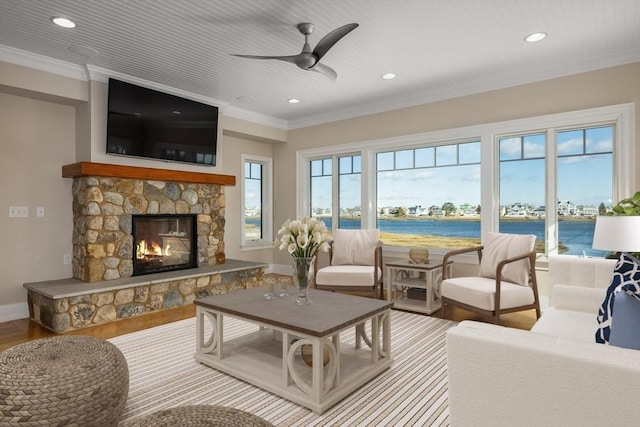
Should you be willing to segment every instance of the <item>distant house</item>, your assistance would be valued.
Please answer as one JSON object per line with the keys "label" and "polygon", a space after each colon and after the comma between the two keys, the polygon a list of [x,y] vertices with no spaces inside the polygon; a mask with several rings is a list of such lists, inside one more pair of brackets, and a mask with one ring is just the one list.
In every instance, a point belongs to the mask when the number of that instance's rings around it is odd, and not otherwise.
{"label": "distant house", "polygon": [[576,212],[576,205],[572,204],[569,200],[559,200],[557,204],[557,211],[558,215],[563,216],[567,216],[574,215]]}
{"label": "distant house", "polygon": [[428,208],[424,208],[420,205],[409,207],[407,209],[407,215],[410,216],[428,216],[429,214],[429,210]]}

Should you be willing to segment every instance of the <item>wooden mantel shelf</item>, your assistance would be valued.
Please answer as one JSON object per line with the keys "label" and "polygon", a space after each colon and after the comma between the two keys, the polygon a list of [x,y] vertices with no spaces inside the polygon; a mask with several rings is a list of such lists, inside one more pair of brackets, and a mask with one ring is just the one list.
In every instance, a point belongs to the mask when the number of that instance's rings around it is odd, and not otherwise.
{"label": "wooden mantel shelf", "polygon": [[207,184],[229,185],[233,186],[237,183],[235,176],[229,175],[213,174],[161,169],[128,166],[86,162],[80,162],[62,166],[62,177],[69,178],[92,176],[114,177],[121,178],[153,180]]}

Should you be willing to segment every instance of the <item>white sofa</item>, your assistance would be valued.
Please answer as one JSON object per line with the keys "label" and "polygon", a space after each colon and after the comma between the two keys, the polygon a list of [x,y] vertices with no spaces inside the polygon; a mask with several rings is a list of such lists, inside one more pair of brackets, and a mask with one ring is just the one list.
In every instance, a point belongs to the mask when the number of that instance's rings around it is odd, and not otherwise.
{"label": "white sofa", "polygon": [[640,426],[640,351],[595,343],[598,307],[603,302],[616,260],[611,260],[559,256],[550,258],[549,268],[550,304],[530,332],[478,322],[464,321],[447,332],[447,346],[450,422],[452,427],[473,426],[599,426]]}

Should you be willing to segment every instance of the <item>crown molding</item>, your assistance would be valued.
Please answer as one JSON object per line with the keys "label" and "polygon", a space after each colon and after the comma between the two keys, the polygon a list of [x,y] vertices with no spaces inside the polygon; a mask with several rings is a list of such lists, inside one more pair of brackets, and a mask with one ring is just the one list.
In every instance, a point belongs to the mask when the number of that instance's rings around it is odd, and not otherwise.
{"label": "crown molding", "polygon": [[85,81],[89,80],[88,79],[84,66],[63,61],[30,52],[17,49],[4,45],[0,44],[0,60],[14,64],[75,79]]}

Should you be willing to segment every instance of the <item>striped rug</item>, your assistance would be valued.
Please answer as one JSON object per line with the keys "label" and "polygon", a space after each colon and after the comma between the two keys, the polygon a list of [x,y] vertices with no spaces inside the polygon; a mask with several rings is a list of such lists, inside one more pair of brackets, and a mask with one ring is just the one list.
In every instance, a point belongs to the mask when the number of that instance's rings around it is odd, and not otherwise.
{"label": "striped rug", "polygon": [[[456,323],[427,316],[392,310],[392,347],[394,362],[392,367],[319,416],[308,409],[198,363],[194,359],[196,326],[195,318],[188,319],[110,339],[126,356],[130,373],[130,389],[123,419],[119,426],[124,427],[143,416],[159,410],[183,405],[216,404],[244,410],[262,417],[277,426],[414,426],[448,426],[445,331]],[[225,340],[255,330],[255,326],[242,321],[225,318]],[[340,338],[347,344],[354,344],[354,333],[343,333]]]}

